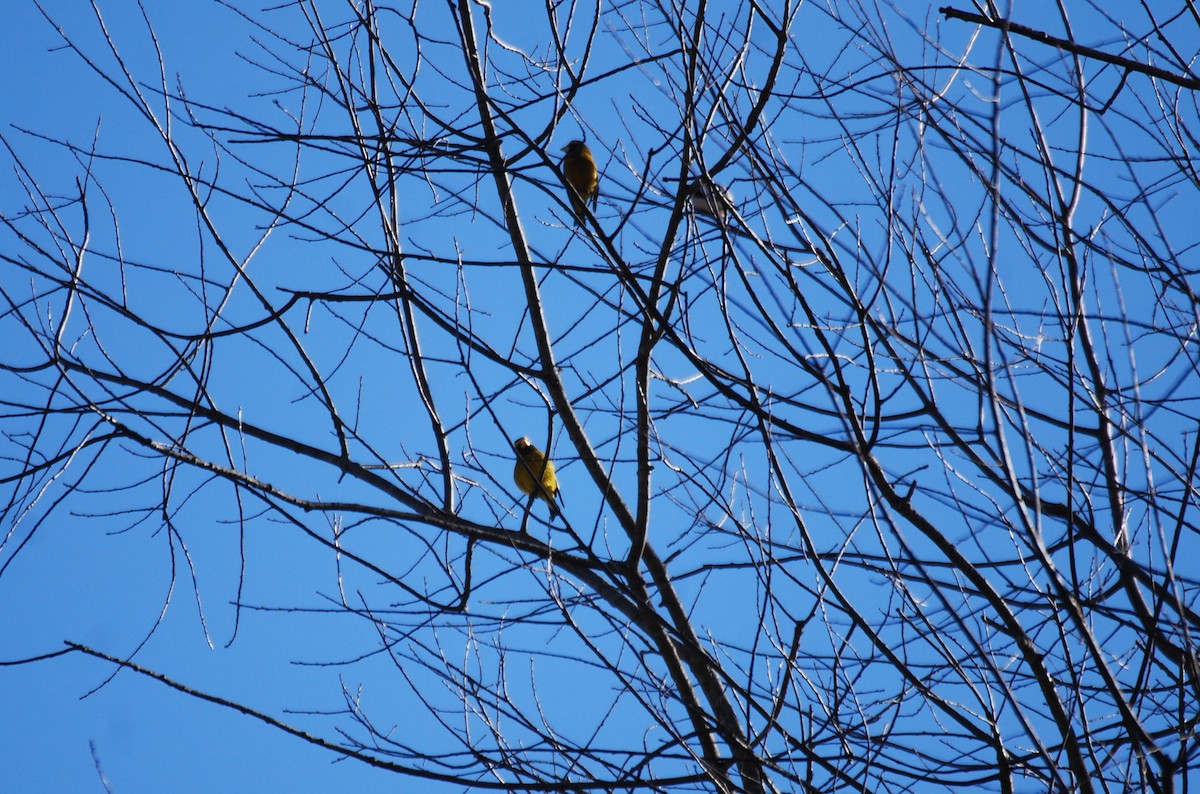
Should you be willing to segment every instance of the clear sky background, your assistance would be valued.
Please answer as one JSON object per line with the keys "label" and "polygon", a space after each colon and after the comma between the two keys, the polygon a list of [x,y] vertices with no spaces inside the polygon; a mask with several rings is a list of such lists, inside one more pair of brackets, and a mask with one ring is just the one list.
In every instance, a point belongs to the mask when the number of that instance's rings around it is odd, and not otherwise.
{"label": "clear sky background", "polygon": [[[281,623],[249,613],[231,646],[238,551],[235,537],[209,522],[192,540],[212,645],[207,644],[187,571],[162,535],[137,530],[109,535],[127,521],[61,511],[42,527],[0,579],[0,658],[9,659],[55,651],[68,639],[125,654],[142,642],[166,602],[166,619],[140,658],[148,667],[170,667],[176,680],[277,715],[287,708],[344,709],[335,669],[310,666],[339,658],[337,622]],[[109,680],[113,667],[76,656],[0,670],[0,790],[11,792],[102,792],[91,749],[116,792],[355,791],[439,790],[438,784],[401,779],[327,752],[219,706],[205,704],[146,679],[122,673]],[[80,169],[56,147],[17,132],[15,126],[87,145],[98,133],[102,146],[124,151],[161,146],[107,85],[69,52],[33,2],[7,3],[0,31],[0,61],[9,83],[0,95],[2,134],[37,168],[49,191],[69,191]],[[253,89],[258,72],[235,56],[235,50],[254,51],[235,15],[213,2],[147,2],[148,13],[174,79],[218,104],[239,102]],[[131,255],[159,261],[166,251],[194,252],[194,221],[168,210],[179,197],[173,182],[114,169],[105,184],[123,210],[118,221]],[[306,602],[334,591],[335,580],[328,555],[286,543],[287,558],[273,557],[272,539],[255,537],[246,555],[256,559],[244,597],[285,604],[289,585]],[[138,10],[132,3],[99,3],[107,26],[139,77],[153,82],[157,71]],[[54,20],[104,59],[103,43],[88,4],[71,1],[42,3]],[[6,212],[27,202],[7,159],[0,192]],[[243,675],[292,644],[294,665],[275,665],[269,677]],[[328,653],[309,659],[307,634],[326,632]],[[407,715],[398,709],[395,720],[403,731]],[[108,512],[101,498],[90,503],[97,512]]]}
{"label": "clear sky background", "polygon": [[[162,615],[162,622],[135,660],[189,685],[333,737],[347,704],[361,697],[397,736],[434,731],[415,696],[425,685],[419,668],[400,683],[391,659],[374,653],[374,625],[328,614],[342,592],[358,593],[376,608],[387,606],[387,583],[338,563],[327,549],[280,521],[260,521],[243,537],[235,528],[240,509],[252,514],[260,506],[232,504],[225,492],[181,475],[177,515],[192,566],[155,516],[120,514],[122,494],[83,491],[42,525],[32,516],[0,556],[0,662],[53,653],[68,639],[123,656],[137,649]],[[0,670],[0,792],[101,791],[97,761],[118,794],[141,792],[458,790],[370,769],[214,704],[204,703],[149,680],[78,655]],[[102,151],[151,152],[162,145],[105,81],[62,46],[62,39],[30,0],[10,0],[0,30],[0,67],[8,78],[0,99],[0,134],[49,194],[69,196],[86,159],[36,137],[40,133],[87,148],[98,135]],[[272,81],[243,56],[269,63],[246,20],[213,2],[182,0],[146,3],[172,88],[178,80],[191,99],[217,106],[268,108]],[[172,262],[220,261],[203,244],[172,180],[110,162],[104,165],[106,200],[119,209],[119,228],[100,211],[92,219],[99,248],[113,249],[118,235],[125,258],[170,269]],[[359,329],[317,311],[310,326],[294,318],[314,356],[345,376],[336,382],[382,461],[410,460],[428,449],[409,449],[392,426],[421,414],[414,397],[388,371],[401,361],[360,345],[337,364]],[[652,112],[671,98],[643,71],[635,70],[580,95],[588,117],[568,115],[554,135],[554,147],[585,135],[606,168],[598,218],[614,219],[607,206],[632,200],[643,179],[622,164],[652,160],[617,119],[631,100]],[[327,446],[330,439],[265,346],[222,350],[218,400],[243,410],[248,421],[285,426],[296,435]],[[850,211],[868,203],[862,177],[828,118],[812,118],[812,130],[792,120],[772,131],[788,159],[804,168],[807,188]],[[471,441],[480,469],[498,477],[463,497],[477,519],[487,511],[480,491],[510,489],[508,438],[524,433],[545,438],[545,410],[532,391],[496,401],[497,427],[477,418]],[[253,262],[262,282],[297,288],[329,288],[365,268],[360,259],[278,234]],[[465,255],[504,247],[503,237],[470,215],[416,223],[446,195],[440,185],[405,197],[412,214],[405,241],[413,251],[461,238]],[[518,183],[533,243],[549,259],[590,266],[591,251],[563,232],[561,206],[534,183]],[[140,14],[131,3],[99,2],[107,28],[140,81],[158,80],[156,60]],[[322,470],[252,449],[250,469],[305,493],[370,496]],[[471,283],[481,314],[477,331],[488,338],[519,337],[503,308],[523,295],[514,278],[473,274]],[[734,632],[752,608],[751,589],[704,590],[700,581],[680,584],[713,633]],[[605,320],[580,293],[550,293],[549,314],[565,349],[592,344]],[[610,693],[580,687],[569,664],[557,672],[543,659],[538,681],[545,701],[585,712],[606,708]],[[46,12],[107,69],[115,68],[89,8],[74,0],[49,0]],[[819,532],[852,532],[828,506],[857,492],[832,470],[813,475],[805,499]],[[172,279],[147,277],[129,286],[134,301],[170,322],[186,289]],[[407,563],[384,527],[367,523],[350,529],[353,540],[385,569],[402,572]],[[499,36],[532,50],[538,37],[520,3],[493,2]],[[804,53],[832,74],[840,67],[839,41],[822,37],[820,13],[796,31],[810,38]],[[567,463],[560,472],[571,511],[604,515],[584,473]],[[129,458],[128,469],[92,472],[88,488],[145,480],[160,488],[161,466]],[[0,184],[0,213],[28,204],[21,173],[6,154]],[[637,215],[620,240],[627,251],[654,240],[665,210]],[[244,252],[255,241],[257,217],[213,201]],[[475,603],[481,614],[501,614],[512,591],[482,587]],[[862,606],[880,608],[891,596],[886,581],[862,577]],[[623,64],[621,48],[607,38],[598,44],[594,72]],[[669,160],[646,177],[666,207],[671,199]],[[922,59],[900,13],[885,11],[897,42],[913,45],[912,62]],[[687,441],[718,456],[725,443],[697,426]],[[683,383],[693,374],[684,362],[666,354],[656,364]],[[946,49],[962,48],[973,28],[962,24],[945,26]],[[918,29],[936,15],[936,5],[904,6]],[[458,375],[449,371],[436,385],[443,395],[468,392]],[[683,540],[667,551],[717,559],[721,547],[689,548]],[[729,174],[739,203],[757,189],[733,169]],[[1170,225],[1195,208],[1163,203],[1160,221]],[[149,347],[126,358],[152,367],[166,351]],[[439,638],[449,652],[470,653],[462,638],[450,632]],[[780,393],[797,388],[795,371],[778,366]],[[197,163],[205,158],[202,140],[180,129]],[[304,39],[308,34],[300,19],[272,32]],[[1025,262],[1016,256],[1002,265],[1018,285]],[[547,640],[513,629],[513,646]],[[21,277],[10,270],[0,277],[10,290],[20,291]],[[526,671],[510,671],[514,690],[530,686]],[[868,248],[881,230],[866,224],[861,239]],[[1021,9],[1026,24],[1045,22],[1032,7]],[[70,472],[47,491],[59,495],[75,476]],[[251,318],[257,310],[249,301],[230,315]],[[544,183],[536,157],[521,165]],[[386,334],[386,321],[373,318],[366,331]],[[1133,288],[1129,296],[1146,307],[1154,298]],[[960,537],[985,546],[965,522]],[[679,517],[663,499],[664,525]],[[964,175],[950,170],[929,177],[952,181]],[[842,230],[839,245],[853,251],[850,231]],[[267,155],[273,166],[286,166],[286,154]],[[695,330],[703,337],[705,314],[696,312]],[[595,432],[620,434],[597,418]],[[570,637],[553,636],[570,654]],[[527,111],[545,124],[545,108]],[[283,26],[287,13],[265,17]]]}

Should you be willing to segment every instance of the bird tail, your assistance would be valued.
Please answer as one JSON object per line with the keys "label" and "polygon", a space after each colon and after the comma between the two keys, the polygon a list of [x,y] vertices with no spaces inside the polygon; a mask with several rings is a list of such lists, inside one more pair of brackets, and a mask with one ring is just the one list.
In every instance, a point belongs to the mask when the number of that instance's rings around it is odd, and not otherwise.
{"label": "bird tail", "polygon": [[548,503],[552,520],[563,515],[559,504],[563,501],[561,489],[555,491],[554,496],[548,498],[543,495],[543,499]]}

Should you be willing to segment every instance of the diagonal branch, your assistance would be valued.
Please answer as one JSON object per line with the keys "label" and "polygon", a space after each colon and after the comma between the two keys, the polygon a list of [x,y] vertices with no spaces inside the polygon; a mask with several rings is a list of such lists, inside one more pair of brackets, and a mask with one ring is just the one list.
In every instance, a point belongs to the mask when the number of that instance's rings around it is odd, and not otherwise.
{"label": "diagonal branch", "polygon": [[1110,54],[1094,48],[1081,45],[1070,40],[1052,36],[1042,31],[1003,19],[995,19],[979,14],[943,6],[939,11],[948,19],[956,19],[998,29],[1008,33],[1019,35],[1070,52],[1117,66],[1129,71],[1141,73],[1193,90],[1200,89],[1200,78],[1185,76],[1127,58]]}

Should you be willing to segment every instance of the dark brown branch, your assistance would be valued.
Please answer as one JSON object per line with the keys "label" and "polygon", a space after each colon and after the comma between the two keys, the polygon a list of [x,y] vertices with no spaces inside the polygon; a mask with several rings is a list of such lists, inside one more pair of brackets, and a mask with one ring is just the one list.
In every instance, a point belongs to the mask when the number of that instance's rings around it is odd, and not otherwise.
{"label": "dark brown branch", "polygon": [[1019,35],[1070,52],[1117,66],[1129,71],[1138,72],[1193,90],[1200,89],[1200,79],[1181,75],[1156,67],[1079,44],[1067,39],[1056,37],[1039,30],[1003,19],[994,19],[975,13],[947,7],[943,7],[938,10],[948,19],[956,19],[998,29],[1008,33]]}

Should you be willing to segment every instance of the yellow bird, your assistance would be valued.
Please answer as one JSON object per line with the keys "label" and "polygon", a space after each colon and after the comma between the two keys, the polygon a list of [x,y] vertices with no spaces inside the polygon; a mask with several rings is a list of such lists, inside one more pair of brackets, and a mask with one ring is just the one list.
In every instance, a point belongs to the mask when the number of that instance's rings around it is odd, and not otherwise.
{"label": "yellow bird", "polygon": [[561,162],[561,167],[568,186],[568,191],[577,225],[584,225],[586,204],[589,200],[595,208],[598,194],[599,176],[595,161],[589,148],[583,141],[573,140],[562,150],[566,153]]}
{"label": "yellow bird", "polygon": [[561,513],[555,500],[559,495],[559,489],[553,462],[547,459],[546,455],[531,443],[529,438],[523,436],[512,443],[517,456],[513,474],[516,485],[524,494],[541,498],[549,505],[552,518],[557,516]]}

